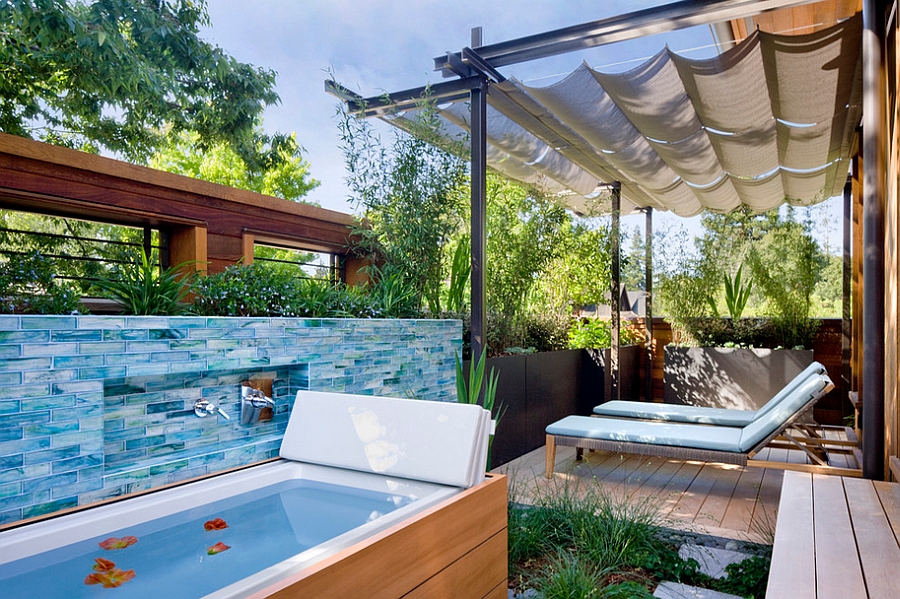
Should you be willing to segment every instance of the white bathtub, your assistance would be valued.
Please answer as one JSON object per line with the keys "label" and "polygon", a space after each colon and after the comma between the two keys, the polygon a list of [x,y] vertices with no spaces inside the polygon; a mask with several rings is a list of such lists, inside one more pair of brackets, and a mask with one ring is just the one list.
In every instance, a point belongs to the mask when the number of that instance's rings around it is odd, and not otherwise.
{"label": "white bathtub", "polygon": [[[383,492],[412,502],[349,531],[206,595],[210,599],[247,596],[303,571],[312,565],[379,533],[463,491],[458,488],[336,468],[280,460],[240,471],[34,523],[0,533],[0,572],[5,564],[47,552],[71,544],[143,524],[164,516],[202,506],[253,490],[282,482],[300,479],[344,486],[365,491]],[[55,596],[47,580],[35,580],[35,597]],[[114,595],[121,596],[130,583],[125,583]],[[84,587],[86,592],[95,592],[99,587]],[[93,556],[85,557],[85,563],[89,565]],[[265,542],[265,533],[261,531],[260,542]],[[108,558],[117,553],[110,551]]]}

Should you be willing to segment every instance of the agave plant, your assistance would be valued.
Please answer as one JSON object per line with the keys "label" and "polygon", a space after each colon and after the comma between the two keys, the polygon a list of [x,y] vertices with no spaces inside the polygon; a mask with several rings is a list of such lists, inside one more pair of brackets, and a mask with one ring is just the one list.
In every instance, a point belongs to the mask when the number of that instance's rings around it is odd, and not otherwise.
{"label": "agave plant", "polygon": [[727,307],[732,320],[735,321],[739,320],[749,298],[752,288],[752,279],[745,284],[742,283],[742,264],[736,272],[733,281],[724,275],[725,291],[725,298]]}
{"label": "agave plant", "polygon": [[181,274],[180,269],[190,262],[183,263],[164,269],[159,269],[152,263],[144,250],[142,249],[139,263],[127,266],[120,271],[117,278],[104,278],[94,281],[94,285],[108,297],[119,302],[128,314],[139,315],[168,315],[180,313],[183,309],[181,302],[187,291],[187,281],[179,278]]}
{"label": "agave plant", "polygon": [[[496,398],[497,384],[500,376],[492,368],[488,375],[486,383],[484,378],[486,361],[486,347],[477,361],[473,360],[470,366],[467,386],[462,364],[458,353],[455,357],[456,367],[456,383],[458,403],[478,404],[483,386],[484,388],[482,407],[492,414],[496,426],[499,422],[505,409],[502,405],[497,407],[497,411],[494,410]],[[493,433],[489,440],[487,459],[487,465],[489,469],[491,462],[491,447],[493,439]]]}

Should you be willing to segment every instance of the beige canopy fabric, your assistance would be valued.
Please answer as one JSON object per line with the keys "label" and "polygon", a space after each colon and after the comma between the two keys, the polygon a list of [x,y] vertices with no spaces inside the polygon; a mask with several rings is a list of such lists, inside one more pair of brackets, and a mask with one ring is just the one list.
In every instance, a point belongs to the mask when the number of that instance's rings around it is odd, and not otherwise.
{"label": "beige canopy fabric", "polygon": [[[607,74],[583,64],[556,85],[534,88],[514,79],[491,85],[488,97],[488,165],[510,177],[558,194],[568,206],[584,214],[606,210],[598,185],[619,181],[622,187],[622,212],[648,206],[690,217],[704,210],[730,211],[743,204],[758,212],[773,209],[785,201],[797,205],[810,205],[840,193],[846,179],[854,133],[861,118],[861,19],[859,15],[814,34],[787,36],[757,32],[727,52],[712,59],[690,60],[665,49],[643,64],[625,73]],[[469,128],[469,107],[459,102],[438,111],[447,122],[446,133],[449,137]]]}

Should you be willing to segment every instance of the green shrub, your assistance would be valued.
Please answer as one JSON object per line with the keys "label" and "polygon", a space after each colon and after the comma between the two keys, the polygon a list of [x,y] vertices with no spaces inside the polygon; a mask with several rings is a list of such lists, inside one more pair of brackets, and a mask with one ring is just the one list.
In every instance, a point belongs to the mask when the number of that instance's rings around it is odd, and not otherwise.
{"label": "green shrub", "polygon": [[[569,330],[568,337],[568,347],[574,349],[605,349],[611,347],[611,321],[592,318],[587,318],[575,321]],[[620,346],[629,345],[636,345],[641,343],[645,340],[640,333],[629,328],[620,328]]]}
{"label": "green shrub", "polygon": [[177,314],[185,310],[181,302],[186,294],[189,285],[179,279],[181,264],[165,269],[158,268],[141,248],[140,261],[119,267],[112,273],[94,281],[94,285],[106,296],[122,304],[126,314],[143,315],[166,315]]}
{"label": "green shrub", "polygon": [[55,262],[37,251],[30,254],[11,256],[7,261],[0,263],[0,313],[43,314],[70,314],[79,312],[79,294],[71,285],[56,278]]}

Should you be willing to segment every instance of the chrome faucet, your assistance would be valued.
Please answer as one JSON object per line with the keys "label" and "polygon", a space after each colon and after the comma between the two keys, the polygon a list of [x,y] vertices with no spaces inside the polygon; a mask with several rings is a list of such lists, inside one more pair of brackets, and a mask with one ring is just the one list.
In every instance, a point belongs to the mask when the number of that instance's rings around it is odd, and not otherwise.
{"label": "chrome faucet", "polygon": [[226,412],[222,410],[219,406],[212,404],[207,399],[198,399],[194,405],[194,412],[199,417],[205,417],[209,415],[218,413],[227,420],[231,420]]}
{"label": "chrome faucet", "polygon": [[241,424],[245,425],[268,421],[272,419],[274,415],[275,401],[271,398],[266,396],[263,391],[244,385],[241,388],[242,401],[241,402]]}

